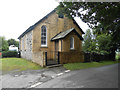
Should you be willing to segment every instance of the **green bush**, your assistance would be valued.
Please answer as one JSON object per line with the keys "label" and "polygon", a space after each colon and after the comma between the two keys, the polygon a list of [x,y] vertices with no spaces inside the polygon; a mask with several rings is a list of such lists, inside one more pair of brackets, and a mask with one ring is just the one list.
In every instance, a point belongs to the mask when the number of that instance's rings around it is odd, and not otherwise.
{"label": "green bush", "polygon": [[16,57],[17,55],[17,51],[3,51],[2,53],[2,57]]}
{"label": "green bush", "polygon": [[120,60],[120,52],[117,52],[116,55],[116,60]]}

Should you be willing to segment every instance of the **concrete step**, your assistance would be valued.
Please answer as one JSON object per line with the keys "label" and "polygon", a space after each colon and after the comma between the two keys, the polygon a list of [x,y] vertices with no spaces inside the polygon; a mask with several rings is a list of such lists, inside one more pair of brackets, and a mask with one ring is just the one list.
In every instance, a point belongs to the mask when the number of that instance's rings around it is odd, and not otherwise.
{"label": "concrete step", "polygon": [[45,66],[48,68],[57,67],[64,66],[61,64],[57,64],[55,65]]}

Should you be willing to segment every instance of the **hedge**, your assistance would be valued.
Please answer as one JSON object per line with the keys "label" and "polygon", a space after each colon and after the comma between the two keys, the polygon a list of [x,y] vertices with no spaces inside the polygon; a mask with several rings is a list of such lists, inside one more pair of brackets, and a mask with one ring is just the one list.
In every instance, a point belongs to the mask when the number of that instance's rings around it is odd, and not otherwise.
{"label": "hedge", "polygon": [[84,58],[85,62],[97,61],[95,62],[97,62],[106,60],[105,61],[107,60],[114,61],[114,55],[113,57],[112,53],[108,54],[104,54],[103,56],[103,54],[99,54],[94,52],[95,53],[90,53],[84,52]]}
{"label": "hedge", "polygon": [[16,51],[3,51],[2,54],[2,58],[5,57],[17,57],[18,56],[18,52]]}

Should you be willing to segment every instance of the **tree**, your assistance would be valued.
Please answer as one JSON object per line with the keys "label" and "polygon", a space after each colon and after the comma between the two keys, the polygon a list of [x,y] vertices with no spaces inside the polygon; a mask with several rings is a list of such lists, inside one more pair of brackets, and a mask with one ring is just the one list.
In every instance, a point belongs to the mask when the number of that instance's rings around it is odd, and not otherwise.
{"label": "tree", "polygon": [[[120,13],[119,15],[120,9],[120,2],[60,2],[60,4],[57,9],[58,13],[64,13],[66,16],[71,17],[75,17],[77,16],[81,18],[83,22],[87,23],[91,28],[96,28],[97,27],[99,23],[105,28],[104,33],[111,34],[113,43],[115,43],[116,48],[117,47],[120,47],[120,28],[119,30],[120,24]],[[102,29],[101,31],[103,31]]]}
{"label": "tree", "polygon": [[92,42],[92,35],[90,30],[89,28],[86,32],[86,34],[84,36],[83,49],[83,51],[88,52],[92,51],[90,49]]}
{"label": "tree", "polygon": [[98,35],[96,39],[97,39],[98,47],[98,51],[104,53],[111,53],[112,52],[111,49],[112,48],[111,41],[111,36],[110,35],[102,34],[100,35]]}
{"label": "tree", "polygon": [[[112,39],[111,43],[113,47],[111,49],[112,53],[115,54],[115,49],[116,51],[119,47],[120,49],[120,37],[119,39],[120,35],[120,13],[119,15],[120,9],[120,2],[60,2],[60,4],[57,9],[58,13],[63,13],[67,16],[71,18],[72,18],[77,16],[81,18],[81,20],[89,25],[89,27],[96,29],[96,28],[100,30],[98,31],[104,32],[104,34],[111,35],[111,41]],[[101,26],[99,27],[98,25],[100,24]],[[102,28],[104,29],[101,29]]]}
{"label": "tree", "polygon": [[0,51],[8,51],[8,46],[9,48],[7,41],[6,39],[5,41],[5,37],[0,37],[0,44],[3,44],[1,45],[0,46],[3,46],[1,47],[0,47]]}
{"label": "tree", "polygon": [[0,53],[2,50],[2,37],[0,37]]}
{"label": "tree", "polygon": [[8,42],[9,46],[12,45],[14,45],[18,47],[19,46],[19,42],[14,39],[9,39]]}

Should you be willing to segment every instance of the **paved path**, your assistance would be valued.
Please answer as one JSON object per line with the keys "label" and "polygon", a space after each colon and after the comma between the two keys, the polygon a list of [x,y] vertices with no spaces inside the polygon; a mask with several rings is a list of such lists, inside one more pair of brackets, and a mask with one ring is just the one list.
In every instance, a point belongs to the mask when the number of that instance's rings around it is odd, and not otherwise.
{"label": "paved path", "polygon": [[67,70],[66,69],[62,67],[58,67],[46,69],[38,70],[33,70],[18,72],[13,72],[8,74],[2,75],[2,88],[113,88],[118,87],[118,64],[113,64],[115,65],[110,65],[102,67],[97,68],[93,68],[80,70],[73,71]]}
{"label": "paved path", "polygon": [[[45,82],[52,79],[57,76],[57,74],[61,73],[62,72],[66,71],[66,70],[65,68],[61,66],[62,67],[57,67],[45,69],[39,70],[31,70],[19,72],[17,71],[9,72],[9,74],[5,74],[1,76],[2,78],[2,88],[31,88],[33,85],[35,88],[36,84],[36,83],[41,82]],[[0,80],[1,82],[1,78]]]}

